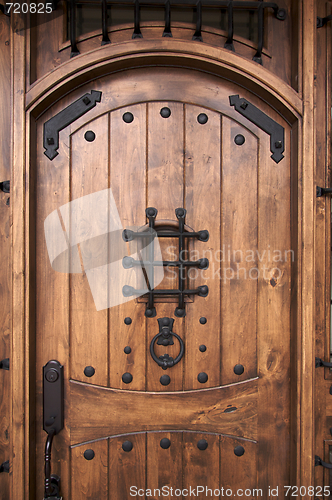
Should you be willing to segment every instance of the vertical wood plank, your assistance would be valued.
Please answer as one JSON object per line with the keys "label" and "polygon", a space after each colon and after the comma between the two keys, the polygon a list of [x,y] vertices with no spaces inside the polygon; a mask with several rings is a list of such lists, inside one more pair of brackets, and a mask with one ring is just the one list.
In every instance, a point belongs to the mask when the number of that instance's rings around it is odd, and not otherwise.
{"label": "vertical wood plank", "polygon": [[[0,318],[1,329],[0,334],[0,360],[11,358],[11,301],[12,285],[11,281],[12,273],[11,224],[11,210],[8,204],[10,195],[2,192],[0,198],[0,253],[1,257],[0,280],[1,285],[0,292],[1,305]],[[10,413],[11,399],[11,382],[10,371],[0,370],[0,385],[1,389],[0,400],[0,463],[10,459],[11,433]],[[1,90],[0,89],[1,102],[10,104],[11,86],[11,61],[10,34],[10,19],[6,16],[0,16],[0,38],[2,49],[0,56]],[[9,180],[11,176],[11,110],[10,105],[2,105],[0,111],[0,173],[1,179]],[[4,498],[9,498],[10,478],[8,474],[0,474],[0,491]]]}
{"label": "vertical wood plank", "polygon": [[[211,492],[205,490],[205,485],[211,490],[219,489],[220,458],[219,453],[219,436],[212,434],[204,434],[184,432],[183,435],[183,475],[184,473],[183,486],[185,489],[194,488],[198,486],[204,487],[204,492],[198,492],[195,498],[211,498]],[[200,440],[205,440],[208,445],[206,449],[199,449],[197,445]]]}
{"label": "vertical wood plank", "polygon": [[[118,437],[110,438],[109,443],[109,489],[114,499],[130,498],[130,487],[133,486],[137,488],[137,492],[140,489],[145,490],[146,486],[146,433],[141,434],[125,435]],[[130,441],[133,446],[131,451],[124,451],[122,446],[125,441]],[[145,499],[145,494],[139,497]]]}
{"label": "vertical wood plank", "polygon": [[[258,291],[258,374],[260,378],[259,389],[258,423],[259,435],[258,439],[259,453],[258,463],[260,488],[267,492],[268,486],[274,484],[287,485],[289,480],[290,457],[285,443],[289,438],[289,418],[290,398],[288,385],[290,369],[290,301],[292,254],[287,252],[291,251],[290,228],[290,133],[285,129],[285,148],[289,153],[278,165],[271,159],[269,137],[260,137],[259,164],[259,202],[258,213],[259,235],[258,250],[261,256],[258,266],[259,272]],[[269,248],[270,252],[263,252]]]}
{"label": "vertical wood plank", "polygon": [[[224,487],[225,492],[223,496],[227,496],[226,489],[232,490],[234,496],[250,496],[245,494],[245,490],[251,490],[253,498],[260,497],[264,498],[268,495],[267,491],[256,495],[252,491],[257,488],[257,443],[241,439],[231,438],[227,436],[220,436],[220,487]],[[243,455],[241,451],[240,447],[244,449]],[[235,452],[239,454],[237,456]]]}
{"label": "vertical wood plank", "polygon": [[[209,261],[209,268],[205,270],[191,269],[188,273],[190,277],[190,288],[196,288],[201,285],[208,285],[209,293],[206,298],[195,296],[193,303],[187,303],[186,328],[189,333],[186,340],[186,361],[185,390],[217,386],[220,384],[220,339],[221,335],[220,312],[221,308],[220,299],[220,268],[221,264],[218,260],[220,255],[221,233],[220,225],[221,213],[220,193],[221,173],[221,143],[221,115],[204,108],[186,105],[185,110],[185,143],[186,153],[185,176],[185,206],[187,210],[187,223],[194,231],[209,230],[209,242],[189,241],[189,260],[193,261],[206,257]],[[203,384],[198,381],[198,374],[203,372],[208,375],[208,381]],[[197,119],[200,114],[206,114],[208,121],[204,124],[200,124]],[[199,318],[206,318],[207,322],[203,325]],[[206,351],[199,351],[201,345],[206,347]]]}
{"label": "vertical wood plank", "polygon": [[[183,432],[152,432],[147,434],[147,489],[151,489],[151,495],[157,498],[161,496],[167,500],[171,500],[172,497],[170,488],[182,490],[182,462]],[[166,449],[162,448],[160,443],[167,438],[170,442],[170,446]],[[167,485],[168,489],[163,492],[162,487]],[[156,491],[158,488],[160,492]],[[170,494],[166,495],[168,491]]]}
{"label": "vertical wood plank", "polygon": [[25,84],[25,25],[23,16],[11,17],[10,45],[11,49],[11,103],[13,112],[11,124],[11,166],[12,170],[10,178],[12,187],[11,198],[12,222],[13,226],[11,243],[12,247],[12,340],[10,348],[12,358],[10,368],[11,385],[10,410],[11,431],[10,471],[10,498],[16,500],[28,497],[29,491],[28,476],[30,472],[29,467],[29,444],[25,439],[25,426],[29,425],[28,412],[26,412],[27,397],[26,386],[28,382],[30,365],[25,356],[25,326],[24,322],[25,286],[24,274],[25,266],[25,245],[24,234],[25,212],[24,202],[25,198],[25,114],[24,110],[25,98],[24,94]]}
{"label": "vertical wood plank", "polygon": [[[107,309],[97,311],[85,270],[83,273],[70,273],[70,319],[71,371],[70,375],[72,379],[107,386],[108,380],[108,319]],[[70,180],[71,184],[71,201],[108,188],[108,115],[104,115],[84,126],[71,136]],[[99,238],[91,239],[95,234],[103,233],[105,223],[107,227],[108,206],[103,206],[103,199],[96,203],[96,199],[86,197],[84,203],[84,215],[69,212],[71,216],[70,225],[71,237],[79,233],[80,237],[80,247],[82,259],[82,266],[87,265],[90,259],[96,259],[99,254],[107,254],[107,232],[101,244]],[[87,377],[84,373],[85,366],[92,366],[95,370],[93,377]],[[95,139],[91,142],[85,141],[85,134],[91,131],[95,134]]]}
{"label": "vertical wood plank", "polygon": [[[157,221],[166,220],[177,221],[175,214],[175,208],[183,207],[184,197],[183,178],[184,172],[183,163],[184,159],[183,112],[183,104],[174,102],[153,102],[148,104],[148,142],[147,169],[148,179],[147,206],[154,207],[158,210]],[[178,364],[164,372],[149,355],[147,359],[147,391],[166,391],[182,390],[183,384],[184,356]],[[175,301],[167,303],[156,303],[157,317],[147,320],[147,343],[146,348],[148,352],[152,338],[159,332],[157,318],[167,317],[175,319],[173,329],[185,343],[184,332],[185,319],[174,317],[174,311],[177,305]],[[178,256],[178,241],[171,238],[161,242],[164,260],[177,260],[169,257],[170,252]],[[174,340],[174,345],[166,347],[154,345],[157,357],[166,353],[175,358],[179,352],[178,340]],[[177,278],[172,279],[173,273],[167,271],[159,288],[171,288],[176,285],[172,282]],[[163,386],[160,382],[160,377],[167,374],[171,380],[168,386]],[[171,112],[169,117],[163,118],[160,113],[162,108],[168,108]]]}
{"label": "vertical wood plank", "polygon": [[[109,464],[108,449],[108,438],[83,445],[71,447],[70,454],[71,464],[71,500],[80,500],[84,498],[88,500],[109,500],[108,468]],[[85,453],[87,458],[83,454]],[[94,458],[88,458],[92,456]]]}
{"label": "vertical wood plank", "polygon": [[[331,200],[329,195],[316,199],[316,221],[315,229],[320,238],[316,238],[315,267],[315,277],[316,281],[315,292],[315,312],[316,320],[315,343],[315,356],[325,360],[330,360],[331,344],[331,246]],[[316,85],[319,90],[316,94],[316,118],[315,122],[316,162],[315,182],[320,186],[331,186],[331,121],[330,117],[331,101],[331,23],[327,23],[326,30],[317,29],[317,48]],[[322,457],[324,453],[324,440],[330,437],[330,423],[332,416],[331,411],[322,411],[332,397],[329,391],[332,375],[330,369],[325,368],[315,371],[315,454]],[[320,1],[317,4],[317,16],[324,17],[331,14],[332,3]],[[329,485],[330,481],[324,482],[324,477],[326,473],[322,467],[314,467],[315,485]]]}
{"label": "vertical wood plank", "polygon": [[[35,296],[37,310],[36,317],[36,364],[35,368],[36,386],[36,414],[35,418],[36,438],[36,497],[43,498],[44,490],[44,452],[46,436],[43,426],[42,368],[49,360],[56,359],[64,366],[64,396],[65,400],[68,393],[69,375],[70,370],[69,359],[69,273],[53,271],[49,259],[44,230],[44,222],[47,216],[70,201],[69,178],[69,150],[67,146],[68,134],[64,131],[60,133],[59,148],[60,154],[52,161],[52,165],[44,154],[43,141],[43,123],[52,116],[71,103],[73,98],[67,97],[59,103],[45,116],[38,123],[36,141],[37,158],[36,165],[36,253],[38,257],[36,261]],[[59,475],[61,479],[61,492],[64,498],[70,496],[69,441],[69,421],[65,417],[64,428],[54,439],[52,447],[52,473]],[[54,227],[55,237],[59,237]]]}
{"label": "vertical wood plank", "polygon": [[[257,242],[258,238],[257,215],[257,178],[258,174],[257,155],[257,138],[245,128],[227,117],[223,117],[222,124],[222,247],[224,254],[224,260],[222,264],[222,309],[221,362],[221,383],[225,384],[237,382],[257,376],[256,336],[257,328],[257,283],[259,278],[258,269]],[[244,369],[243,374],[236,374],[233,369],[237,365],[242,365]],[[234,142],[236,137],[241,140],[246,140],[242,145],[238,145]],[[268,246],[262,250],[268,252]]]}
{"label": "vertical wood plank", "polygon": [[[110,186],[124,228],[138,228],[144,225],[146,221],[145,213],[146,189],[146,104],[140,104],[113,111],[110,115],[110,163]],[[131,300],[110,308],[109,312],[110,330],[110,387],[134,390],[145,390],[145,367],[146,363],[145,340],[145,304],[139,303],[135,297]],[[117,263],[117,274],[124,279],[123,285],[130,285],[138,289],[138,280],[134,270],[123,270],[122,260]],[[123,373],[130,373],[133,378],[131,383],[127,384],[122,381]],[[134,120],[130,123],[126,123],[123,119],[124,113],[132,113]],[[131,351],[128,355],[124,351],[124,347],[130,347]],[[131,319],[131,324],[125,324],[126,317]],[[128,256],[132,247],[128,245]]]}
{"label": "vertical wood plank", "polygon": [[303,121],[303,133],[302,166],[302,198],[301,202],[302,224],[302,267],[300,271],[302,276],[302,289],[301,293],[302,315],[301,319],[302,333],[301,376],[301,446],[300,485],[307,486],[313,484],[313,469],[312,458],[314,454],[314,430],[313,426],[314,416],[312,401],[314,396],[313,389],[315,368],[314,363],[314,340],[315,322],[314,314],[315,292],[314,282],[315,270],[314,261],[315,239],[315,215],[314,210],[315,202],[314,183],[315,161],[315,88],[316,36],[316,1],[309,0],[302,5],[303,16],[302,33],[302,62],[303,66],[302,81],[302,87],[304,108]]}

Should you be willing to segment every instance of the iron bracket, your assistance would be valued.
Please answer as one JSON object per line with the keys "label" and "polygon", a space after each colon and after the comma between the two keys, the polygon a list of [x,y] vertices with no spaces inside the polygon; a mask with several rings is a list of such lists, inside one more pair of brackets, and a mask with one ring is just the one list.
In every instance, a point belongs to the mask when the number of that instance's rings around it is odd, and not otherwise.
{"label": "iron bracket", "polygon": [[317,17],[317,28],[320,28],[327,24],[331,19],[332,21],[332,15],[330,15],[323,18],[319,17]]}
{"label": "iron bracket", "polygon": [[322,466],[329,469],[332,469],[332,464],[330,463],[324,462],[320,457],[316,455],[315,458],[315,466]]}
{"label": "iron bracket", "polygon": [[101,101],[102,92],[92,90],[91,94],[87,93],[64,109],[49,120],[44,123],[43,145],[45,149],[44,153],[51,161],[59,154],[57,151],[59,147],[59,132],[82,116],[91,109],[96,106],[96,103]]}
{"label": "iron bracket", "polygon": [[10,181],[8,180],[6,181],[0,182],[0,190],[4,192],[5,193],[10,193]]}
{"label": "iron bracket", "polygon": [[4,462],[0,465],[0,473],[3,472],[9,473],[9,460],[8,460]]}
{"label": "iron bracket", "polygon": [[284,151],[284,128],[255,106],[243,98],[239,98],[239,95],[229,96],[230,104],[238,112],[265,132],[270,135],[270,150],[272,153],[271,158],[278,164],[284,157],[283,153]]}
{"label": "iron bracket", "polygon": [[9,358],[6,358],[1,361],[0,362],[0,369],[9,370]]}
{"label": "iron bracket", "polygon": [[8,17],[10,17],[10,10],[8,10],[8,8],[7,4],[0,4],[0,10],[2,13]]}
{"label": "iron bracket", "polygon": [[316,197],[321,197],[330,194],[332,194],[332,188],[325,188],[318,186],[316,186]]}
{"label": "iron bracket", "polygon": [[332,368],[332,363],[330,362],[326,362],[324,361],[320,358],[316,357],[315,360],[315,368],[323,366],[328,368]]}

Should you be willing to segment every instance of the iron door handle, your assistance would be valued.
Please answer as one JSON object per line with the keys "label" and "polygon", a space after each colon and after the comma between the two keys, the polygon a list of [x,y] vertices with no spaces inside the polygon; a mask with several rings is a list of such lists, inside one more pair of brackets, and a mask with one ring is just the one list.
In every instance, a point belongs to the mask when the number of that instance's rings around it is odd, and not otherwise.
{"label": "iron door handle", "polygon": [[60,493],[60,477],[51,473],[51,453],[53,440],[54,436],[62,430],[64,425],[63,402],[63,386],[64,382],[63,375],[63,367],[57,360],[50,360],[43,368],[43,427],[47,434],[45,449],[45,464],[44,471],[45,475],[44,490],[44,500],[62,500]]}

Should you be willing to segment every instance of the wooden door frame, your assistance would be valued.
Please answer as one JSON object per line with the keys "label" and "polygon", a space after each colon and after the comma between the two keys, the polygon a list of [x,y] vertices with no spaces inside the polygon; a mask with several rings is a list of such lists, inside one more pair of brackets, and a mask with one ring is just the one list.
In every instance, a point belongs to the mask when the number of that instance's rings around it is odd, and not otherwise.
{"label": "wooden door frame", "polygon": [[315,143],[314,82],[315,76],[316,4],[314,0],[299,2],[302,14],[299,45],[299,74],[302,81],[302,93],[298,93],[264,68],[229,51],[202,44],[164,38],[157,41],[141,40],[106,46],[74,58],[44,77],[24,93],[27,39],[23,19],[16,18],[12,20],[11,42],[12,68],[12,89],[11,102],[13,114],[12,137],[12,190],[11,194],[12,228],[12,312],[11,379],[11,419],[10,500],[28,499],[34,461],[33,447],[29,442],[29,427],[34,424],[31,408],[35,405],[32,384],[34,340],[33,309],[30,299],[33,292],[33,262],[29,255],[33,244],[30,240],[33,230],[30,205],[34,190],[30,187],[30,172],[33,168],[29,161],[29,143],[30,123],[54,102],[72,89],[103,75],[140,66],[161,64],[198,69],[232,81],[255,93],[277,110],[298,132],[298,149],[293,148],[293,162],[298,165],[297,184],[292,191],[298,194],[293,201],[293,209],[297,215],[296,244],[299,248],[295,280],[297,289],[294,299],[292,329],[296,334],[296,344],[293,354],[293,380],[297,380],[297,387],[292,396],[296,398],[295,413],[292,417],[294,442],[290,457],[295,457],[292,473],[293,482],[299,486],[313,486],[314,454],[314,427],[313,398],[314,394],[315,270],[314,262],[315,246]]}

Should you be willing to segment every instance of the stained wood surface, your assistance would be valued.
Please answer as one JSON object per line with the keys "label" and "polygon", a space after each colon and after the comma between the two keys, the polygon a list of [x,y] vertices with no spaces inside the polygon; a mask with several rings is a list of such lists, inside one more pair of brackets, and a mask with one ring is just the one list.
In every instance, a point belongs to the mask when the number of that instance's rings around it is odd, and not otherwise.
{"label": "stained wood surface", "polygon": [[[219,75],[221,70],[226,78],[229,78],[232,82],[242,84],[245,80],[248,88],[259,95],[263,92],[264,96],[270,104],[287,116],[290,122],[294,123],[297,114],[302,114],[303,104],[297,92],[287,85],[277,76],[273,75],[263,67],[254,62],[235,55],[230,51],[185,41],[162,38],[157,41],[141,40],[138,46],[135,40],[119,46],[110,44],[98,50],[68,60],[59,67],[46,75],[32,86],[27,93],[26,98],[27,109],[33,108],[35,113],[39,113],[54,102],[56,98],[60,98],[65,88],[69,90],[75,86],[73,82],[82,83],[87,82],[87,75],[91,76],[91,70],[95,79],[108,74],[110,65],[112,69],[126,69],[133,66],[135,61],[140,65],[143,56],[145,63],[154,63],[160,65],[162,57],[166,57],[165,62],[170,61],[181,71],[181,67],[206,70],[215,75]],[[136,88],[142,93],[146,87],[140,86]],[[150,97],[152,91],[149,87]],[[170,93],[168,99],[172,98]]]}
{"label": "stained wood surface", "polygon": [[[87,499],[108,498],[108,490],[114,498],[125,498],[136,495],[145,498],[167,498],[182,497],[180,493],[183,489],[183,498],[190,495],[199,498],[219,497],[219,489],[222,496],[230,496],[228,491],[238,492],[240,496],[248,495],[248,490],[256,488],[256,442],[210,433],[201,433],[177,431],[125,434],[101,440],[92,441],[71,447],[71,461],[72,479],[71,484],[72,498],[77,499],[80,491]],[[236,456],[234,450],[239,447],[243,447],[244,452],[243,456]],[[201,449],[197,446],[201,441],[205,442],[205,449]],[[90,461],[83,455],[89,453]],[[164,440],[168,441],[165,447]]]}
{"label": "stained wood surface", "polygon": [[[117,437],[109,440],[109,479],[110,483],[109,490],[115,498],[127,498],[131,486],[135,486],[139,489],[145,490],[146,484],[146,433],[132,435],[127,435],[123,437]],[[130,441],[133,447],[131,451],[123,451],[122,444],[126,441]]]}
{"label": "stained wood surface", "polygon": [[[31,40],[29,57],[31,64],[29,83],[31,84],[41,79],[49,72],[57,68],[69,60],[71,51],[67,36],[66,9],[64,3],[59,3],[56,11],[49,14],[40,14],[31,17]],[[276,75],[289,85],[293,84],[291,77],[292,63],[295,56],[291,50],[292,42],[298,49],[298,41],[291,31],[294,6],[290,0],[285,0],[282,6],[287,12],[286,19],[282,21],[276,19],[271,9],[265,9],[265,33],[267,33],[262,54],[263,64],[271,73]],[[224,46],[228,36],[226,31],[210,27],[203,8],[203,24],[202,31],[203,43],[207,48],[214,47],[222,48],[225,53]],[[127,43],[132,40],[133,25],[132,12],[128,13],[127,17],[121,25],[117,26],[112,23],[109,29],[109,36],[112,44]],[[251,34],[256,38],[254,43],[235,34],[234,39],[235,54],[251,61],[257,50],[257,27]],[[98,30],[77,37],[77,44],[81,55],[91,51],[101,50],[101,25]],[[157,18],[154,21],[142,21],[140,26],[143,34],[143,40],[151,40],[155,43],[159,43],[165,26]],[[175,39],[192,43],[192,37],[195,31],[195,24],[191,23],[177,22],[172,18],[172,34]],[[49,38],[49,44],[43,45],[44,38]],[[257,21],[257,13],[252,17]],[[136,45],[142,41],[135,40]],[[103,50],[107,49],[104,45]]]}
{"label": "stained wood surface", "polygon": [[313,389],[313,380],[315,367],[314,362],[314,345],[313,332],[315,328],[314,310],[315,298],[315,291],[314,280],[309,278],[314,271],[315,225],[314,205],[315,201],[314,185],[315,147],[315,96],[313,90],[315,86],[316,29],[316,20],[317,14],[315,1],[310,0],[303,5],[302,46],[302,59],[303,69],[302,88],[304,105],[303,128],[302,172],[303,176],[303,191],[302,200],[303,206],[301,235],[302,233],[302,266],[305,271],[302,275],[302,294],[303,298],[301,315],[302,329],[301,378],[301,453],[303,457],[300,467],[300,476],[299,480],[301,485],[308,486],[313,483],[313,467],[312,458],[314,454],[313,446],[314,440],[314,431],[312,423],[314,419],[314,412],[311,402],[314,396]]}
{"label": "stained wood surface", "polygon": [[[220,432],[256,439],[257,435],[257,380],[222,388],[162,394],[156,393],[143,393],[104,388],[72,381],[70,385],[70,420],[72,444],[76,444],[89,438],[94,439],[107,435],[125,432],[161,429],[182,429]],[[100,411],[94,411],[97,406]],[[80,416],[85,415],[84,421]]]}
{"label": "stained wood surface", "polygon": [[[71,499],[78,500],[84,496],[85,499],[94,500],[98,498],[105,499],[108,497],[108,486],[109,473],[108,466],[109,460],[108,439],[93,442],[79,447],[72,447],[70,451],[71,477]],[[86,459],[84,453],[90,453]]]}
{"label": "stained wood surface", "polygon": [[[329,196],[315,199],[315,227],[316,235],[321,235],[316,240],[315,274],[316,278],[315,301],[315,318],[316,322],[315,341],[315,356],[325,360],[330,360],[331,342],[330,328],[331,316],[331,285],[330,281],[331,271],[331,201]],[[315,443],[314,447],[316,455],[320,456],[325,461],[330,462],[329,450],[330,428],[332,424],[332,409],[330,389],[331,385],[331,371],[327,368],[315,368]],[[331,122],[329,118],[331,103],[331,96],[329,90],[326,94],[318,90],[316,97],[316,135],[315,139],[316,147],[315,153],[316,159],[316,183],[320,186],[331,186],[331,164],[330,160],[331,148],[330,144],[331,130]],[[318,89],[331,89],[331,49],[330,45],[331,27],[329,22],[324,33],[317,29],[317,51],[316,84]],[[314,472],[315,484],[321,486],[330,486],[330,472],[322,467],[315,467]],[[331,14],[331,2],[317,2],[317,16],[324,17]]]}
{"label": "stained wood surface", "polygon": [[[11,211],[8,202],[10,195],[1,192],[0,201],[0,248],[1,258],[0,279],[1,283],[0,294],[2,305],[0,315],[1,320],[0,343],[0,360],[11,357],[11,275],[12,256],[11,251]],[[10,449],[11,445],[10,438],[11,431],[10,427],[11,383],[9,371],[0,370],[0,385],[1,389],[0,402],[0,463],[10,459],[11,453]],[[6,16],[0,16],[0,37],[2,49],[0,56],[0,66],[4,81],[0,91],[2,102],[6,102],[11,91],[10,76],[10,22]],[[1,151],[0,174],[1,178],[7,180],[11,179],[10,144],[10,133],[11,113],[10,106],[1,106],[0,118],[1,130],[1,136],[0,147]],[[8,474],[0,474],[0,498],[4,499],[9,497],[10,478]]]}
{"label": "stained wood surface", "polygon": [[[221,115],[201,107],[185,105],[185,145],[186,149],[185,178],[185,204],[187,211],[187,224],[196,231],[203,230],[209,230],[209,242],[189,241],[188,254],[190,261],[206,257],[209,261],[209,266],[207,270],[192,269],[189,273],[189,281],[191,289],[203,285],[207,285],[209,289],[208,297],[195,297],[194,302],[187,304],[186,328],[188,332],[185,351],[186,359],[185,389],[208,387],[213,387],[228,383],[221,378],[220,368],[221,358],[220,346],[222,334],[221,329],[220,301],[221,291],[219,252],[221,244],[221,229],[220,225],[221,217],[221,175],[222,163],[221,138]],[[208,381],[203,385],[198,380],[199,373],[207,373]],[[201,114],[205,114],[209,120],[204,124],[200,124],[197,117]],[[205,324],[200,322],[201,317],[207,319]],[[202,345],[206,347],[206,351],[199,351]]]}
{"label": "stained wood surface", "polygon": [[[146,203],[146,104],[140,104],[115,111],[110,114],[110,187],[124,228],[136,230],[146,223],[145,211]],[[123,389],[128,388],[132,390],[146,390],[146,322],[144,314],[145,304],[138,304],[136,300],[130,300],[109,309],[109,316],[110,382],[110,386]],[[121,260],[118,270],[120,276],[124,276],[127,284],[137,288],[142,285],[141,280],[136,279],[136,274],[132,269],[124,272]],[[122,381],[123,373],[130,373],[133,379],[129,386]],[[124,122],[123,115],[127,112],[132,112],[134,119],[131,123]],[[130,347],[131,351],[129,354],[124,353],[124,347]],[[130,318],[132,322],[128,325],[124,323],[125,318]],[[138,259],[138,254],[132,257]]]}
{"label": "stained wood surface", "polygon": [[[222,481],[219,442],[223,435],[257,441],[257,466],[244,465],[246,475],[259,471],[258,483],[265,491],[269,482],[287,482],[290,463],[285,451],[289,443],[289,378],[291,262],[282,260],[276,267],[271,255],[275,249],[284,252],[290,249],[290,130],[279,115],[256,97],[233,85],[205,75],[192,80],[193,73],[162,68],[157,71],[134,71],[93,82],[93,88],[102,92],[101,103],[60,133],[59,154],[51,163],[42,152],[42,124],[49,118],[91,89],[91,83],[63,99],[38,122],[36,174],[36,309],[36,433],[37,493],[42,495],[43,450],[46,434],[42,431],[41,368],[50,359],[57,359],[65,366],[65,429],[54,439],[54,470],[63,480],[62,494],[70,499],[70,492],[81,480],[70,476],[70,460],[80,460],[78,449],[97,439],[110,438],[110,469],[115,471],[109,487],[121,498],[133,475],[157,485],[171,476],[158,465],[159,479],[151,466],[160,462],[163,451],[151,431],[175,433],[174,447],[182,443],[183,457],[168,450],[169,467],[182,466],[182,476],[192,482],[206,475],[214,488]],[[146,304],[141,297],[97,312],[87,277],[88,271],[69,275],[52,269],[45,244],[44,219],[58,208],[66,228],[63,206],[86,195],[98,193],[110,187],[123,228],[146,225],[145,207],[156,206],[159,223],[176,225],[174,209],[183,206],[187,209],[187,227],[189,231],[207,229],[211,235],[208,243],[194,241],[188,246],[202,258],[206,249],[212,254],[209,270],[189,282],[191,288],[206,283],[210,290],[208,297],[188,297],[185,319],[174,317],[175,301],[156,302],[157,318],[144,318]],[[286,157],[278,165],[270,159],[270,137],[229,106],[229,95],[241,94],[286,128]],[[185,355],[178,365],[164,372],[149,355],[150,340],[159,332],[157,319],[165,316],[174,318],[174,331],[185,340]],[[214,252],[223,250],[223,245],[232,250],[252,251],[260,275],[224,283],[213,267]],[[139,433],[132,454],[122,450],[122,434]],[[98,211],[98,205],[90,207],[80,229],[84,238],[90,234],[89,225]],[[93,253],[91,248],[80,243],[81,261],[88,262]],[[197,449],[197,435],[204,439],[204,433],[210,433],[206,450]],[[179,352],[176,341],[172,348],[156,348],[157,355]],[[95,367],[95,374],[88,381],[82,372],[87,365]],[[206,384],[198,383],[197,376],[202,371],[209,376]],[[84,137],[87,130],[96,133],[95,141],[87,142]],[[159,380],[164,373],[170,376],[171,383],[164,387]],[[160,109],[167,106],[172,112],[168,119],[160,115]],[[234,364],[244,365],[243,376],[234,374]],[[238,133],[246,138],[242,147],[233,142]],[[127,372],[133,375],[132,383],[124,383],[121,376]],[[133,113],[133,121],[127,124],[122,117],[125,112]],[[209,118],[205,125],[196,121],[201,112]],[[233,258],[221,265],[236,268],[237,260]],[[161,245],[164,256],[173,240]],[[247,274],[254,264],[245,262]],[[107,253],[112,252],[112,242],[109,238]],[[85,484],[95,481],[88,473]],[[208,346],[205,352],[198,351],[201,344]],[[133,320],[128,326],[124,321],[127,316]],[[123,353],[126,346],[132,348],[129,354]],[[131,285],[135,286],[135,279],[130,272]],[[104,478],[104,472],[99,471],[97,477]],[[204,315],[206,324],[198,322]],[[119,258],[118,271],[123,269]]]}
{"label": "stained wood surface", "polygon": [[[221,311],[222,323],[221,348],[222,356],[221,377],[223,383],[230,383],[249,378],[255,377],[257,373],[257,312],[258,284],[261,280],[258,268],[258,216],[257,210],[258,196],[258,176],[257,161],[258,153],[257,138],[245,128],[223,116],[222,125],[223,173],[222,178],[222,241],[223,259],[220,265],[221,269],[222,288]],[[237,374],[233,371],[236,365],[243,365],[243,374]],[[246,141],[241,145],[235,145],[235,138],[240,136],[241,140]]]}
{"label": "stained wood surface", "polygon": [[[82,273],[70,273],[70,325],[71,365],[70,378],[84,382],[91,382],[97,385],[107,385],[108,381],[108,314],[106,309],[99,311],[91,307],[91,292],[87,278],[89,270],[89,261],[97,259],[99,255],[107,254],[107,237],[100,245],[100,240],[91,236],[104,232],[108,225],[108,208],[103,206],[104,199],[89,198],[90,194],[107,189],[109,172],[108,157],[108,116],[106,115],[94,121],[93,126],[87,125],[71,136],[70,148],[71,154],[70,163],[71,201],[85,196],[84,207],[85,220],[80,219],[82,214],[69,210],[70,218],[68,230],[70,241],[79,233],[80,247],[82,262]],[[92,366],[96,371],[90,379],[84,373],[85,366]],[[83,135],[92,129],[96,139],[91,142],[85,140]],[[98,218],[92,217],[96,210],[100,214]],[[104,293],[108,293],[107,283]],[[100,271],[105,274],[104,268]],[[108,272],[105,277],[108,281]]]}

